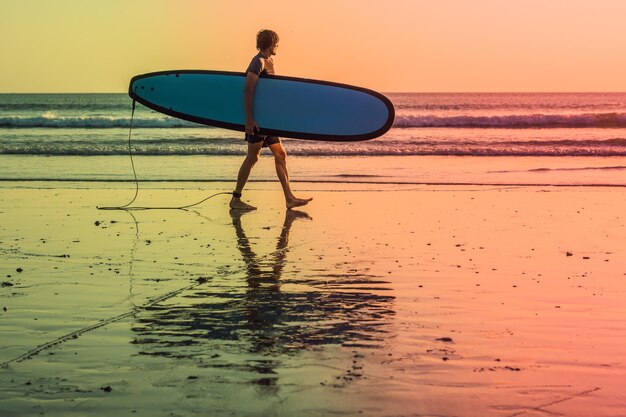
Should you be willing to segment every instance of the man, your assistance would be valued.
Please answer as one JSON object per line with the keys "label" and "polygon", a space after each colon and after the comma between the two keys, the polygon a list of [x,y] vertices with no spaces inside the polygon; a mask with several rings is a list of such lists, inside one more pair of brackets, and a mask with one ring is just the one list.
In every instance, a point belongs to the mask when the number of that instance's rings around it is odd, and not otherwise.
{"label": "man", "polygon": [[290,209],[305,205],[313,198],[301,199],[295,197],[291,190],[286,161],[286,153],[279,137],[258,134],[259,127],[254,118],[253,109],[253,101],[256,84],[260,76],[274,74],[274,65],[272,56],[276,55],[279,39],[278,35],[270,30],[261,30],[257,35],[256,45],[259,52],[252,60],[247,70],[244,91],[244,107],[246,115],[245,138],[248,143],[247,155],[240,168],[238,175],[236,187],[230,202],[230,208],[234,210],[253,210],[257,208],[241,201],[241,194],[252,168],[259,158],[262,147],[269,147],[274,156],[277,175],[281,183],[285,197],[286,207]]}

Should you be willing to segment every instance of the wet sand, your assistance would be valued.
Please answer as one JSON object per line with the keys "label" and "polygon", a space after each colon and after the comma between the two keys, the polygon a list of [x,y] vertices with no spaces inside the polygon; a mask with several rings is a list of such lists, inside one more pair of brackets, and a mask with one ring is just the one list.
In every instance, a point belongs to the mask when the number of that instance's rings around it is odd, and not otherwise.
{"label": "wet sand", "polygon": [[[260,210],[232,216],[222,195],[188,211],[97,211],[95,206],[125,203],[133,193],[126,189],[23,188],[5,183],[0,191],[0,364],[0,408],[2,416],[45,415],[236,416],[355,416],[620,416],[626,413],[623,383],[626,379],[626,252],[626,199],[622,188],[574,187],[417,186],[357,184],[298,184],[299,194],[315,199],[298,213],[285,210],[276,184],[254,184],[244,196]],[[184,205],[231,186],[214,182],[202,190],[151,189],[141,191],[138,205]]]}

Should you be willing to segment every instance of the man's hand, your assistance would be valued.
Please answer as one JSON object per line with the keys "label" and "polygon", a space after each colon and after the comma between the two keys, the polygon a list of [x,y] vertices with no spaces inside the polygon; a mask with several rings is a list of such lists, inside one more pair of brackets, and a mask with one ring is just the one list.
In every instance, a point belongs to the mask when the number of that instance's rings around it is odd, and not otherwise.
{"label": "man's hand", "polygon": [[254,119],[247,119],[245,127],[245,130],[246,134],[252,135],[259,131],[259,127],[257,123]]}

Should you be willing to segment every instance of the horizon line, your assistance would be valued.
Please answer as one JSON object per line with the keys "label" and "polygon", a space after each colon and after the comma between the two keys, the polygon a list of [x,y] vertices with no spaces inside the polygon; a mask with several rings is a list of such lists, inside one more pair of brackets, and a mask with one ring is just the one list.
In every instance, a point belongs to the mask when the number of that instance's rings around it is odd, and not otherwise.
{"label": "horizon line", "polygon": [[[582,90],[560,91],[545,91],[533,90],[525,91],[521,90],[517,91],[513,90],[499,90],[497,91],[386,91],[382,94],[549,94],[624,94],[626,91],[586,91]],[[0,95],[35,94],[128,94],[128,91],[114,92],[85,92],[68,91],[64,92],[0,92]]]}

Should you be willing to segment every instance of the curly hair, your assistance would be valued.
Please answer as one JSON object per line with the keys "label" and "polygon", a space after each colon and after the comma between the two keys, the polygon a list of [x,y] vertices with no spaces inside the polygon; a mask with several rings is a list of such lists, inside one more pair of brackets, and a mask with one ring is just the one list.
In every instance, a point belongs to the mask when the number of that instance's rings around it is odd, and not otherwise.
{"label": "curly hair", "polygon": [[277,33],[271,30],[263,29],[257,33],[256,42],[256,49],[260,50],[268,48],[274,44],[277,44],[279,40],[279,37]]}

